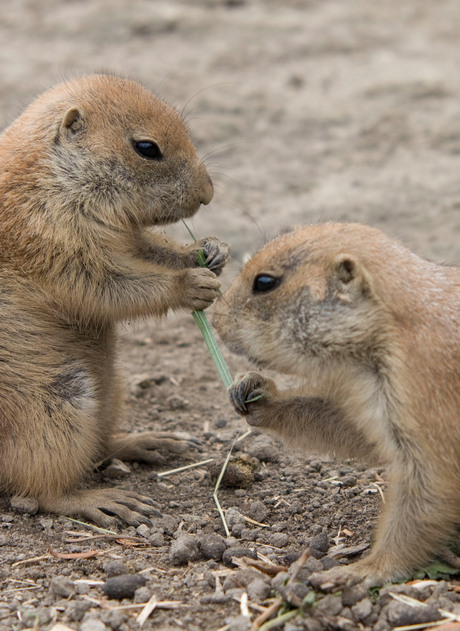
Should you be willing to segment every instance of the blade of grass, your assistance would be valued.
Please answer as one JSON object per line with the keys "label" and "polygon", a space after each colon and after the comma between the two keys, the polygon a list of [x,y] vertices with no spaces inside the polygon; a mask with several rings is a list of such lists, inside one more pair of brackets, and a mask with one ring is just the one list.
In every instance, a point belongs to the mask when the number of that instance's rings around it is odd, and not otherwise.
{"label": "blade of grass", "polygon": [[225,387],[227,388],[232,384],[233,380],[225,360],[217,343],[206,315],[204,311],[193,311],[192,315],[200,330],[203,336],[204,340]]}

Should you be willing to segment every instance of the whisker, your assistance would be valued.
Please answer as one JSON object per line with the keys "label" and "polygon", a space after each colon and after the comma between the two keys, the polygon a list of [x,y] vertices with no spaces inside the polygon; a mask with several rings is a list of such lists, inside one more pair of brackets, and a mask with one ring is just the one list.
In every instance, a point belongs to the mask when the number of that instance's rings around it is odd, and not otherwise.
{"label": "whisker", "polygon": [[201,158],[203,162],[209,158],[212,155],[219,152],[222,152],[231,148],[242,145],[246,145],[250,144],[249,141],[240,141],[236,142],[230,143],[227,144],[212,150],[202,156]]}
{"label": "whisker", "polygon": [[189,115],[186,111],[187,106],[191,103],[191,101],[201,94],[217,87],[221,87],[226,85],[231,86],[236,84],[233,82],[220,82],[205,87],[199,90],[189,97],[189,98],[182,107],[180,112],[182,117],[187,120]]}

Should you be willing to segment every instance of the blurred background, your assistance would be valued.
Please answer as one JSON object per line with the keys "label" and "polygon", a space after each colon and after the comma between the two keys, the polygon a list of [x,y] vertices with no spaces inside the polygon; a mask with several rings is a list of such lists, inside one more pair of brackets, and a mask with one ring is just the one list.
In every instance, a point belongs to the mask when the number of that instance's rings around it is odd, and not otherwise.
{"label": "blurred background", "polygon": [[[198,237],[213,233],[231,242],[236,262],[276,233],[302,223],[331,220],[368,222],[402,239],[423,256],[448,262],[460,261],[460,3],[455,0],[384,0],[121,0],[2,0],[0,11],[0,125],[4,126],[42,90],[72,74],[110,70],[138,79],[185,114],[200,155],[204,157],[217,189],[213,203],[202,210],[191,224]],[[182,226],[175,229],[187,240]]]}

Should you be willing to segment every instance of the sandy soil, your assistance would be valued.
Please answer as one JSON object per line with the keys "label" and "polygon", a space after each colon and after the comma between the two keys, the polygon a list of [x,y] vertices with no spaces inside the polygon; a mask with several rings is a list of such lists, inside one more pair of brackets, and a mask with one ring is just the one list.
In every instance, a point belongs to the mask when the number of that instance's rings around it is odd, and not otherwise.
{"label": "sandy soil", "polygon": [[[428,1],[252,0],[3,0],[0,15],[0,124],[7,124],[37,93],[69,74],[109,69],[137,78],[184,112],[200,154],[204,156],[216,186],[215,200],[191,224],[198,237],[213,233],[232,244],[233,260],[223,277],[226,285],[246,256],[278,232],[298,224],[329,219],[368,222],[401,239],[424,257],[454,263],[460,260],[460,46],[460,4],[454,0]],[[12,511],[6,498],[0,500],[0,631],[31,628],[49,630],[58,622],[83,631],[140,629],[133,603],[144,603],[154,594],[159,601],[177,601],[177,609],[158,605],[142,628],[168,630],[244,630],[249,622],[243,605],[248,594],[251,621],[282,592],[285,603],[279,613],[294,611],[308,593],[287,593],[273,564],[287,568],[308,545],[315,551],[297,578],[304,589],[308,572],[335,563],[340,554],[351,560],[370,543],[386,472],[294,454],[265,438],[252,435],[236,444],[233,486],[223,488],[219,498],[229,512],[232,534],[227,540],[212,498],[215,476],[234,438],[246,432],[245,423],[234,414],[192,318],[180,313],[163,322],[124,327],[121,332],[120,359],[126,372],[129,389],[125,429],[186,430],[199,440],[195,449],[154,469],[139,464],[124,478],[110,478],[110,471],[96,472],[90,484],[118,484],[155,497],[164,516],[148,527],[122,529],[137,540],[77,539],[75,533],[96,534],[87,528],[50,515],[29,515]],[[386,629],[439,619],[439,608],[460,614],[458,581],[438,581],[388,589],[372,595],[357,591],[331,596],[313,595],[303,617],[281,618],[277,628],[287,631],[333,629]],[[121,601],[107,598],[101,584],[119,573],[145,577],[135,596]],[[237,567],[227,560],[238,546],[259,559],[259,570]],[[213,462],[188,472],[161,477],[156,474],[176,466],[211,458]],[[429,607],[409,607],[388,594],[400,590]],[[186,232],[180,225],[172,230],[186,241]],[[244,367],[228,356],[232,372]],[[81,558],[61,558],[52,554],[75,554]],[[82,558],[87,551],[96,551],[94,558]]]}

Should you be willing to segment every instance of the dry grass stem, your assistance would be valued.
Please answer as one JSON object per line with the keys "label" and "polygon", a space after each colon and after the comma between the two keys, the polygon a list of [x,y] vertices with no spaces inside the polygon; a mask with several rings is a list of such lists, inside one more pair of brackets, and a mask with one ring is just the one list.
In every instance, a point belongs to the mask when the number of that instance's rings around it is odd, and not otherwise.
{"label": "dry grass stem", "polygon": [[71,522],[76,523],[82,525],[87,528],[94,530],[98,532],[107,534],[112,535],[117,535],[117,533],[113,531],[91,524],[77,520],[73,518],[67,517]]}
{"label": "dry grass stem", "polygon": [[51,555],[47,554],[43,555],[26,559],[21,560],[14,563],[13,563],[11,567],[13,568],[31,563],[35,563],[39,562],[43,560],[50,559]]}
{"label": "dry grass stem", "polygon": [[283,603],[283,598],[280,596],[275,600],[271,606],[266,609],[266,611],[257,616],[253,622],[251,627],[251,631],[257,631],[273,614],[277,612],[280,607]]}
{"label": "dry grass stem", "polygon": [[[83,595],[84,599],[94,603],[101,607],[103,609],[111,611],[127,611],[145,608],[148,603],[142,603],[136,604],[115,606],[115,607],[108,604],[107,601],[101,600],[91,597],[87,595]],[[188,605],[180,601],[172,601],[167,600],[163,601],[157,601],[155,608],[162,609],[177,609],[181,607],[185,607]]]}
{"label": "dry grass stem", "polygon": [[382,502],[383,503],[385,503],[385,499],[383,491],[380,485],[381,484],[375,483],[371,483],[371,487],[372,486],[376,487],[381,496]]}
{"label": "dry grass stem", "polygon": [[258,527],[269,528],[270,526],[271,525],[261,523],[255,520],[243,515],[243,519],[249,523],[255,525],[260,526]]}
{"label": "dry grass stem", "polygon": [[137,622],[141,628],[147,619],[157,606],[158,602],[155,594],[153,594],[142,610],[137,617]]}
{"label": "dry grass stem", "polygon": [[173,474],[182,472],[191,469],[195,468],[214,462],[215,458],[211,458],[195,463],[174,469],[159,473],[156,477],[166,477]]}
{"label": "dry grass stem", "polygon": [[247,592],[243,592],[242,596],[241,594],[240,605],[241,615],[250,618],[250,614],[248,606],[248,596]]}

